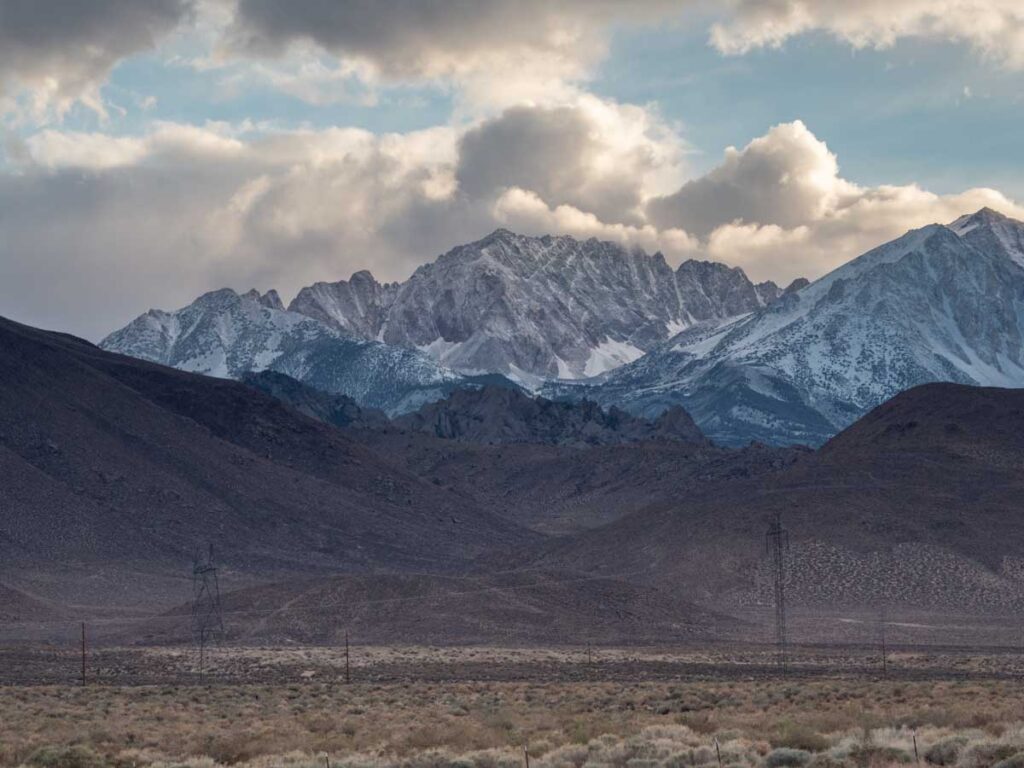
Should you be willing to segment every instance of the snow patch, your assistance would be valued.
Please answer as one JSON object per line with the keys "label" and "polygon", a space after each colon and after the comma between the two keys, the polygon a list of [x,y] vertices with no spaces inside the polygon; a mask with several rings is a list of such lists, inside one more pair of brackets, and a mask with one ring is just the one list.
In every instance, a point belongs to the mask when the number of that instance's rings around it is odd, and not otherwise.
{"label": "snow patch", "polygon": [[569,364],[565,360],[554,354],[554,358],[557,368],[557,379],[573,379],[580,378],[574,374]]}
{"label": "snow patch", "polygon": [[426,354],[437,362],[444,364],[458,353],[463,344],[462,342],[450,342],[440,337],[427,344],[417,346],[418,350]]}
{"label": "snow patch", "polygon": [[[634,361],[643,355],[644,351],[627,342],[605,338],[598,346],[592,349],[583,371],[583,377],[593,377],[609,371]],[[571,378],[562,375],[560,369],[559,378]]]}
{"label": "snow patch", "polygon": [[692,324],[681,319],[675,319],[666,323],[666,330],[669,339],[677,335],[691,326]]}

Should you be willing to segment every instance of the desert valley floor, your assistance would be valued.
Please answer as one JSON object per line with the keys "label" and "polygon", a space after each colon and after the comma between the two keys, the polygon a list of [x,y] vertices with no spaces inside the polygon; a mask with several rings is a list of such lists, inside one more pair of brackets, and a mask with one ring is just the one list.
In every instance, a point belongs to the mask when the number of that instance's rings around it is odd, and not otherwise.
{"label": "desert valley floor", "polygon": [[785,674],[772,647],[736,646],[681,649],[651,648],[352,647],[347,683],[345,653],[341,648],[215,648],[210,652],[204,677],[200,679],[194,648],[101,649],[89,655],[86,686],[78,683],[80,656],[70,647],[3,648],[0,652],[0,763],[41,767],[180,766],[240,765],[258,767],[370,766],[514,768],[530,764],[560,768],[583,765],[634,766],[762,765],[885,766],[913,763],[983,768],[1024,753],[1024,727],[1020,723],[1024,675],[1024,654],[1019,647],[980,651],[961,648],[887,648],[884,671],[878,647],[793,646]]}

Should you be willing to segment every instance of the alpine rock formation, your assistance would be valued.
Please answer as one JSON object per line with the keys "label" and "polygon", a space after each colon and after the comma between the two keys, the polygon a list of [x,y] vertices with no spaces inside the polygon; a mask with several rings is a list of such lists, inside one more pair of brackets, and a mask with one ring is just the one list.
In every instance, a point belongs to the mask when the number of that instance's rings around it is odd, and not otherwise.
{"label": "alpine rock formation", "polygon": [[405,283],[379,284],[368,271],[356,272],[349,281],[316,284],[301,290],[286,311],[275,291],[239,294],[229,289],[209,292],[178,312],[151,310],[101,341],[102,348],[193,372],[238,379],[251,372],[277,371],[331,395],[349,395],[361,406],[381,409],[392,415],[411,411],[460,387],[492,383],[510,387],[502,375],[533,386],[555,378],[576,379],[602,373],[634,360],[684,327],[753,311],[779,298],[783,292],[773,283],[752,284],[741,270],[710,262],[688,261],[673,271],[660,254],[650,255],[598,240],[579,241],[569,237],[525,237],[500,229],[482,240],[456,248],[420,269]]}
{"label": "alpine rock formation", "polygon": [[102,341],[101,348],[176,368],[217,377],[239,379],[248,373],[269,370],[283,373],[323,392],[350,396],[361,405],[395,413],[406,412],[440,398],[464,382],[466,378],[442,367],[421,352],[353,338],[335,327],[305,315],[284,310],[275,292],[239,294],[227,288],[203,295],[188,306],[174,312],[151,310]]}
{"label": "alpine rock formation", "polygon": [[757,310],[777,299],[782,291],[772,282],[753,284],[741,270],[718,263],[687,261],[674,271],[660,253],[652,255],[594,239],[580,241],[568,236],[529,237],[499,229],[482,240],[458,247],[419,268],[404,284],[380,284],[367,272],[358,272],[348,281],[321,283],[302,289],[289,306],[290,311],[313,317],[355,336],[424,351],[440,364],[465,373],[500,373],[527,384],[553,379],[579,379],[600,374],[637,359],[660,342],[696,323],[727,318]]}
{"label": "alpine rock formation", "polygon": [[811,284],[789,292],[768,307],[740,318],[688,328],[641,359],[574,390],[561,387],[561,396],[586,397],[651,417],[672,405],[684,405],[711,439],[730,445],[754,439],[777,443],[821,443],[878,404],[915,385],[938,381],[1001,387],[1024,387],[1024,224],[985,208],[945,226],[936,224],[914,231],[866,253]]}

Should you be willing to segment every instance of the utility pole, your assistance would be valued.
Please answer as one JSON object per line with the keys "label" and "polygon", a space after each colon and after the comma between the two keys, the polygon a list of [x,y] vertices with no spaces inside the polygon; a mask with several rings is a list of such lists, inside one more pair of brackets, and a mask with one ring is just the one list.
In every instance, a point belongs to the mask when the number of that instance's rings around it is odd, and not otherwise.
{"label": "utility pole", "polygon": [[346,629],[345,636],[345,683],[348,684],[351,682],[350,667],[350,653],[349,634]]}
{"label": "utility pole", "polygon": [[783,674],[787,673],[787,642],[785,592],[785,555],[789,547],[789,533],[782,527],[780,511],[766,533],[766,550],[771,559],[773,571],[775,615],[775,630],[779,664]]}
{"label": "utility pole", "polygon": [[214,560],[213,546],[209,544],[205,559],[199,550],[194,554],[193,569],[192,633],[194,643],[198,649],[200,681],[204,682],[205,676],[206,647],[209,641],[222,642],[224,630],[216,566]]}
{"label": "utility pole", "polygon": [[81,624],[81,684],[83,687],[87,685],[86,672],[86,625],[84,621]]}

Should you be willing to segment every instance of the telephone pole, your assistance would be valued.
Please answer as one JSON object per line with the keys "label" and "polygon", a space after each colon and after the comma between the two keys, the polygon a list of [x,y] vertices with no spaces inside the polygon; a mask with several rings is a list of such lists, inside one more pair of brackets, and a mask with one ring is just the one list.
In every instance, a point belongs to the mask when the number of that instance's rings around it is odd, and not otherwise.
{"label": "telephone pole", "polygon": [[785,589],[785,555],[789,547],[789,532],[782,527],[781,513],[777,513],[766,534],[766,551],[771,559],[773,574],[774,600],[775,610],[775,630],[778,653],[778,662],[784,675],[787,670],[787,643]]}
{"label": "telephone pole", "polygon": [[200,549],[195,553],[193,566],[192,637],[198,651],[200,680],[202,683],[205,675],[206,647],[209,642],[219,642],[223,640],[224,630],[217,572],[212,545],[209,545],[205,557]]}

